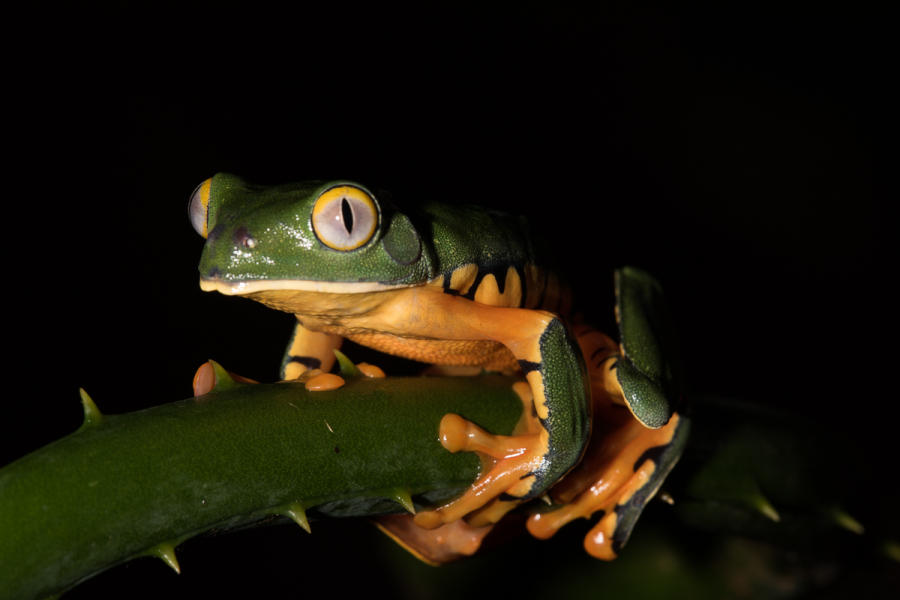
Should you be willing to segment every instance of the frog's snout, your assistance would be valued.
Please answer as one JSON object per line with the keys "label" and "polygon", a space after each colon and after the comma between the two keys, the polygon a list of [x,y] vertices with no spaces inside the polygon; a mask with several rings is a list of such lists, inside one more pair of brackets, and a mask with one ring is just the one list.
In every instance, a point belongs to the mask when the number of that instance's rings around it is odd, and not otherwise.
{"label": "frog's snout", "polygon": [[206,273],[201,273],[201,278],[205,280],[216,280],[220,279],[221,272],[218,266],[213,266],[208,269]]}
{"label": "frog's snout", "polygon": [[[219,224],[210,231],[198,266],[200,278],[200,287],[205,291],[218,291],[225,294],[238,294],[242,292],[247,269],[252,269],[252,263],[256,258],[254,250],[259,244],[248,227],[243,225],[232,227]],[[234,271],[240,273],[238,277],[233,276]]]}
{"label": "frog's snout", "polygon": [[248,252],[257,247],[257,241],[247,226],[243,225],[231,228],[220,223],[210,230],[201,258],[199,269],[202,280],[214,281],[220,281],[224,279],[224,272],[222,268],[222,260],[228,261],[228,257],[234,258],[236,253],[244,258],[249,258]]}

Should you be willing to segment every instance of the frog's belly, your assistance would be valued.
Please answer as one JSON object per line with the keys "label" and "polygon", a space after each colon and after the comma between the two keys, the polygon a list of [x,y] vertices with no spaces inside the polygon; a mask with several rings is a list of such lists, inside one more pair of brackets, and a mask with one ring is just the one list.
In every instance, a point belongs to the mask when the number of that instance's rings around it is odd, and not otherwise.
{"label": "frog's belly", "polygon": [[501,344],[493,341],[420,339],[377,333],[356,333],[346,335],[347,339],[368,347],[390,354],[436,365],[481,366],[490,370],[518,370],[518,363],[511,351]]}

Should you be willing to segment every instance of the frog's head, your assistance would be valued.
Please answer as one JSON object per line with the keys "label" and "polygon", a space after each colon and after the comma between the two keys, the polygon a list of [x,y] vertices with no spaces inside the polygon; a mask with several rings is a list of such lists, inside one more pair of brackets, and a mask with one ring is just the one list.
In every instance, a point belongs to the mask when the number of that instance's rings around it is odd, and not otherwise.
{"label": "frog's head", "polygon": [[368,292],[420,284],[433,277],[431,261],[419,235],[409,218],[389,205],[379,202],[371,192],[359,184],[343,181],[302,183],[268,187],[253,186],[232,175],[218,174],[200,184],[192,195],[189,206],[190,220],[195,230],[206,239],[199,267],[202,289],[230,294],[251,295],[279,290],[342,293]]}

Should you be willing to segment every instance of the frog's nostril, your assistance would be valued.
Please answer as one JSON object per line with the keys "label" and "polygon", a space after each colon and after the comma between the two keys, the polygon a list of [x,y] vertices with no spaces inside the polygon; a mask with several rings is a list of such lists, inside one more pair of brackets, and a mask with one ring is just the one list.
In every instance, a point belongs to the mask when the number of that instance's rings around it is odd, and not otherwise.
{"label": "frog's nostril", "polygon": [[248,249],[253,249],[256,245],[256,241],[249,232],[245,226],[240,226],[235,231],[233,237],[234,243]]}
{"label": "frog's nostril", "polygon": [[206,277],[208,279],[215,279],[219,277],[221,273],[220,269],[216,266],[212,266],[207,272]]}

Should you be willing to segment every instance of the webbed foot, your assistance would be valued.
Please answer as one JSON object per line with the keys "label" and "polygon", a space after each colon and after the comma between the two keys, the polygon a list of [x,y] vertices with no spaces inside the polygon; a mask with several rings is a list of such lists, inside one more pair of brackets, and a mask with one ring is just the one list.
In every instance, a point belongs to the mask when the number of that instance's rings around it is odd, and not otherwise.
{"label": "webbed foot", "polygon": [[527,528],[536,538],[547,539],[568,523],[579,518],[589,518],[599,511],[601,517],[584,539],[585,550],[594,557],[607,560],[614,559],[627,540],[638,517],[647,503],[656,493],[677,459],[686,430],[677,412],[663,428],[648,429],[633,421],[609,433],[604,442],[592,448],[583,462],[560,485],[563,489],[551,491],[551,496],[566,504],[554,510],[532,515],[527,522]]}
{"label": "webbed foot", "polygon": [[591,444],[580,464],[550,491],[550,497],[562,506],[550,511],[532,515],[526,526],[535,537],[547,539],[571,520],[590,517],[598,511],[602,516],[583,541],[586,551],[597,558],[612,560],[626,542],[644,507],[655,494],[681,454],[688,432],[688,420],[675,411],[669,395],[663,390],[671,390],[674,372],[668,364],[671,354],[662,350],[667,334],[664,327],[664,314],[658,284],[644,273],[633,270],[617,272],[617,313],[622,341],[619,353],[610,339],[602,333],[583,328],[576,332],[579,345],[588,364],[591,382],[594,419]]}
{"label": "webbed foot", "polygon": [[475,553],[479,549],[484,538],[492,529],[492,525],[474,526],[463,520],[459,520],[445,524],[434,529],[425,529],[415,524],[412,515],[397,514],[379,517],[376,521],[378,528],[419,559],[431,565],[444,564]]}
{"label": "webbed foot", "polygon": [[522,497],[527,495],[534,487],[535,473],[540,468],[546,458],[549,436],[537,418],[531,415],[532,395],[528,384],[520,382],[513,386],[523,403],[523,416],[514,435],[507,436],[491,434],[473,423],[455,414],[444,415],[439,427],[439,437],[443,446],[450,452],[471,451],[479,454],[485,466],[481,475],[461,496],[437,509],[419,512],[413,519],[422,528],[433,529],[470,515],[470,523],[484,525],[498,521],[504,514],[516,506]]}

